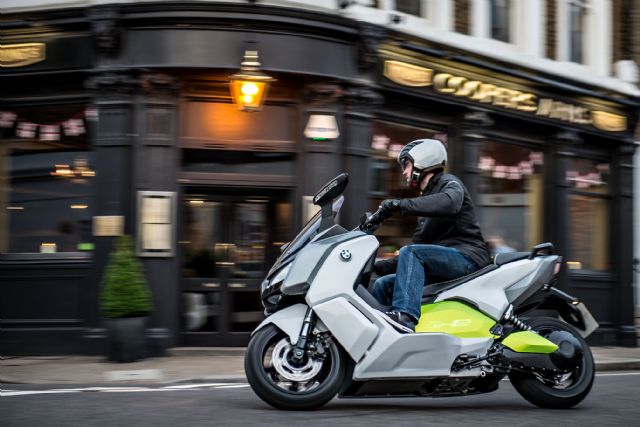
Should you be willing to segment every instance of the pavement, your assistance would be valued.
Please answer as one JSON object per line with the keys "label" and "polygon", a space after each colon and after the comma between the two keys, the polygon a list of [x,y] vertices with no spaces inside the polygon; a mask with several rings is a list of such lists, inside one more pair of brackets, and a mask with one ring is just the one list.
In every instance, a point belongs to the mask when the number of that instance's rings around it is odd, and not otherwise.
{"label": "pavement", "polygon": [[[90,356],[0,357],[0,384],[109,384],[118,385],[130,383],[166,384],[170,383],[205,382],[246,382],[243,366],[243,359],[245,348],[211,348],[186,347],[171,349],[167,357],[151,358],[131,363],[114,363],[106,361],[104,357]],[[592,347],[597,371],[640,370],[640,347],[631,348],[621,347]]]}

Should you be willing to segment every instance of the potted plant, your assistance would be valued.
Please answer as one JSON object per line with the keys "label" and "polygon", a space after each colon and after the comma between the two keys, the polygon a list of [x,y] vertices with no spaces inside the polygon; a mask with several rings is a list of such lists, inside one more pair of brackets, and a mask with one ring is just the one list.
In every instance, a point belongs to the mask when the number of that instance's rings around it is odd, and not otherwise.
{"label": "potted plant", "polygon": [[130,362],[146,357],[147,349],[145,337],[146,318],[151,311],[151,301],[149,288],[143,270],[142,264],[135,254],[133,240],[128,234],[117,238],[103,277],[101,299],[101,312],[106,319],[107,333],[108,357],[109,361]]}

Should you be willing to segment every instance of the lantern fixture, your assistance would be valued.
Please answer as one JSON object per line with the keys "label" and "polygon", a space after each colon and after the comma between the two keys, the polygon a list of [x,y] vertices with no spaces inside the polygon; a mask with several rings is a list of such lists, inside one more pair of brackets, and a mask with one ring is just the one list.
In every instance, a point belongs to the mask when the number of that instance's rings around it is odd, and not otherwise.
{"label": "lantern fixture", "polygon": [[245,50],[244,58],[239,71],[230,77],[231,94],[234,104],[242,111],[259,111],[265,99],[270,83],[276,80],[264,73],[259,69],[261,65],[258,58],[258,52],[253,50]]}

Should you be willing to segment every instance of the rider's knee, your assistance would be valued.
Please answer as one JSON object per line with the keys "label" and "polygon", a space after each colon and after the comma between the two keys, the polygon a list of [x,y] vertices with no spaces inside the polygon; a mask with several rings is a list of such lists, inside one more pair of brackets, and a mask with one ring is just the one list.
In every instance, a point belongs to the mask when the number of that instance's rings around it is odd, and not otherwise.
{"label": "rider's knee", "polygon": [[403,247],[402,247],[399,252],[399,255],[402,256],[408,256],[413,254],[413,249],[412,245],[408,245]]}

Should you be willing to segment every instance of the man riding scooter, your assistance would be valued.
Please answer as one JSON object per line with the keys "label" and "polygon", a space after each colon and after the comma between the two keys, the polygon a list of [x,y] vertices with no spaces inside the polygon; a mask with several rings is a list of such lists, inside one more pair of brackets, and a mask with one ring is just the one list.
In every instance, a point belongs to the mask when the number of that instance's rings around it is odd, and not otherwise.
{"label": "man riding scooter", "polygon": [[443,171],[447,163],[446,147],[439,141],[434,139],[421,139],[410,142],[399,153],[398,160],[407,183],[412,188],[420,190],[420,195],[415,198],[384,200],[380,207],[385,218],[397,213],[418,216],[418,223],[413,238],[413,243],[400,249],[399,256],[390,260],[380,261],[374,265],[374,272],[381,277],[373,284],[372,293],[381,304],[392,307],[385,314],[385,320],[402,332],[413,333],[420,316],[421,300],[424,285],[454,279],[471,273],[487,265],[491,260],[476,217],[473,203],[466,188],[458,178]]}

